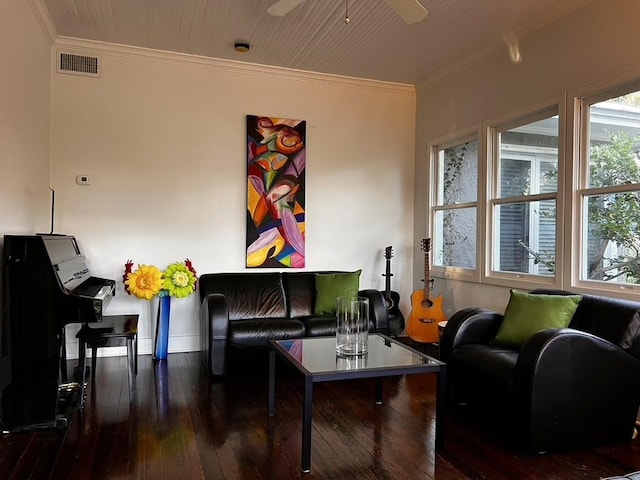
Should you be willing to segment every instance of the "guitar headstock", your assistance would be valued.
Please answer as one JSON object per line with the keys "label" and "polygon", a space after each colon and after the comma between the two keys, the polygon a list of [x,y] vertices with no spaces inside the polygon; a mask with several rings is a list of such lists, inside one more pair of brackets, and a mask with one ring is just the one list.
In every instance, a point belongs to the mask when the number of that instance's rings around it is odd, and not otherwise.
{"label": "guitar headstock", "polygon": [[391,259],[393,256],[393,250],[392,246],[389,246],[385,248],[385,252],[384,255],[385,259]]}
{"label": "guitar headstock", "polygon": [[425,238],[421,240],[421,249],[426,253],[430,251],[431,249],[431,238]]}

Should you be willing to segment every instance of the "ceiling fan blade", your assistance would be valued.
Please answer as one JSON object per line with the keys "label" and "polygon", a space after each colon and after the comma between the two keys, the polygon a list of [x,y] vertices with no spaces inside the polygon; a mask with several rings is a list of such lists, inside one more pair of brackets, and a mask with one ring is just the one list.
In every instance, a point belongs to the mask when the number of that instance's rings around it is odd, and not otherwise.
{"label": "ceiling fan blade", "polygon": [[273,16],[284,16],[296,7],[306,0],[279,0],[267,8],[267,13]]}
{"label": "ceiling fan blade", "polygon": [[428,10],[417,0],[386,0],[387,2],[406,23],[411,24],[417,23],[424,19],[428,15]]}

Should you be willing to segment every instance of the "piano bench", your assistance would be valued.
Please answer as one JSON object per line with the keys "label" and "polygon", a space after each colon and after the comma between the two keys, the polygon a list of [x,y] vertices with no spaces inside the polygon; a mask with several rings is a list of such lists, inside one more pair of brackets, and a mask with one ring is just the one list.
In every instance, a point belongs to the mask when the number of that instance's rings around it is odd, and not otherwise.
{"label": "piano bench", "polygon": [[102,322],[84,323],[76,336],[79,340],[79,355],[77,371],[77,379],[79,386],[78,407],[83,409],[86,392],[86,351],[87,347],[92,349],[91,379],[95,380],[95,376],[98,348],[120,346],[127,346],[127,356],[129,391],[130,402],[135,401],[136,378],[138,367],[138,357],[137,334],[138,315],[134,314],[122,315],[104,316]]}

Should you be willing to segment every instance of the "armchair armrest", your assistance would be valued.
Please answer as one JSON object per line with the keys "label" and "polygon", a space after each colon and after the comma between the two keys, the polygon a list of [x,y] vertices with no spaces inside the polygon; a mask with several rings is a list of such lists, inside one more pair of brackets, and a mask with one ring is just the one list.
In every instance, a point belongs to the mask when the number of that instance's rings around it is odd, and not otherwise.
{"label": "armchair armrest", "polygon": [[381,291],[373,289],[366,289],[358,291],[358,295],[369,299],[369,308],[370,324],[373,324],[374,331],[388,336],[390,333],[388,317],[388,313],[384,296]]}
{"label": "armchair armrest", "polygon": [[455,313],[448,321],[440,340],[440,357],[443,361],[447,361],[452,350],[459,345],[468,344],[488,344],[495,336],[503,319],[503,315],[499,313],[489,310],[480,308],[465,308]]}
{"label": "armchair armrest", "polygon": [[225,296],[219,293],[207,294],[202,302],[200,312],[201,334],[201,359],[209,375],[224,375],[226,372],[226,343],[229,322],[228,311]]}
{"label": "armchair armrest", "polygon": [[607,441],[631,440],[640,401],[640,362],[618,346],[592,334],[568,328],[564,329],[550,329],[539,332],[526,342],[519,354],[516,368],[514,389],[516,398],[515,404],[520,406],[521,411],[517,412],[517,420],[521,422],[529,450],[536,452]]}

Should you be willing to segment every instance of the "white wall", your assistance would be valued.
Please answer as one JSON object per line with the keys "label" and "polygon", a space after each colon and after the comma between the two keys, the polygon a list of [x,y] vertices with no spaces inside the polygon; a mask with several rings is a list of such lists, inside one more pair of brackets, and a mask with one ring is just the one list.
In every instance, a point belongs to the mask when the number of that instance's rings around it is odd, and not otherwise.
{"label": "white wall", "polygon": [[[246,167],[246,114],[255,114],[307,120],[307,162],[306,195],[307,270],[362,268],[361,287],[384,288],[384,247],[395,246],[393,289],[402,291],[407,305],[411,284],[415,94],[413,87],[303,73],[95,43],[61,40],[55,47],[102,56],[102,79],[54,73],[52,81],[52,184],[56,191],[56,231],[76,235],[94,275],[118,279],[118,291],[107,313],[133,312],[141,313],[140,352],[150,353],[155,305],[125,295],[120,281],[125,260],[164,266],[189,256],[198,272],[245,271]],[[197,294],[185,300],[173,300],[169,351],[198,350]],[[75,176],[81,174],[92,176],[91,186],[75,185]]]}
{"label": "white wall", "polygon": [[[525,38],[515,46],[521,53],[521,63],[512,63],[508,48],[462,71],[456,72],[437,84],[424,86],[418,89],[417,100],[415,185],[415,242],[427,235],[425,202],[430,188],[426,183],[427,147],[429,141],[457,131],[475,127],[481,123],[558,98],[566,92],[584,91],[592,86],[640,78],[640,30],[637,26],[637,20],[640,16],[640,2],[633,0],[595,1],[583,9]],[[508,299],[508,288],[436,279],[434,294],[443,293],[445,297],[445,310],[449,315],[462,307],[479,306],[503,310]],[[423,258],[418,248],[415,253],[414,288],[421,288],[420,275]]]}
{"label": "white wall", "polygon": [[23,0],[5,0],[0,3],[0,56],[3,66],[0,78],[0,189],[0,235],[13,234],[31,234],[37,231],[49,231],[49,137],[50,115],[50,44],[35,18],[28,3]]}

